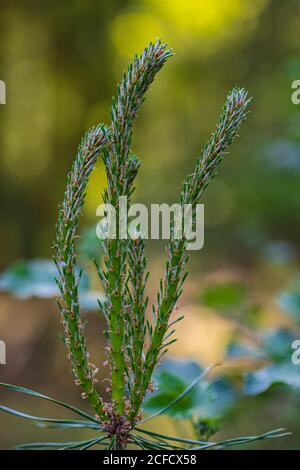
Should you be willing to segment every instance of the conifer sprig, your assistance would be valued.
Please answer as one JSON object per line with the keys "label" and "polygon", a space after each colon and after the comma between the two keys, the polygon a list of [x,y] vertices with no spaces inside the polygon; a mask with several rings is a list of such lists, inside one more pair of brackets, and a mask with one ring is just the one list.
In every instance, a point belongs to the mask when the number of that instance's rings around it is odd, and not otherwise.
{"label": "conifer sprig", "polygon": [[[159,42],[148,46],[140,57],[136,57],[124,75],[111,109],[112,121],[110,127],[100,125],[89,130],[83,138],[68,178],[64,199],[59,209],[55,246],[55,261],[58,271],[57,283],[61,293],[59,304],[65,335],[65,341],[76,384],[82,386],[82,398],[87,398],[96,415],[91,415],[71,405],[26,388],[0,383],[0,387],[51,402],[77,415],[77,419],[60,419],[36,416],[1,405],[0,411],[29,420],[44,427],[48,426],[63,429],[87,429],[95,432],[94,437],[79,441],[31,443],[15,447],[20,450],[38,449],[85,450],[102,445],[108,450],[119,450],[131,444],[146,450],[203,450],[213,448],[222,448],[263,439],[271,439],[288,435],[282,428],[258,435],[240,437],[220,442],[199,441],[185,437],[169,436],[140,428],[143,424],[169,411],[192,392],[211,368],[206,369],[172,400],[152,415],[141,420],[141,408],[146,392],[153,390],[152,375],[161,357],[173,342],[174,326],[182,317],[170,321],[170,317],[181,294],[186,276],[188,241],[184,236],[178,240],[175,235],[175,220],[172,221],[170,241],[167,246],[167,259],[165,275],[161,282],[156,305],[152,306],[153,322],[149,320],[146,312],[148,299],[145,293],[148,277],[146,256],[142,230],[138,227],[134,238],[120,236],[121,227],[117,225],[116,238],[102,240],[104,255],[103,266],[96,266],[107,299],[100,306],[107,321],[106,348],[111,375],[111,401],[105,404],[96,387],[97,367],[90,362],[84,332],[84,324],[80,314],[78,293],[82,271],[78,270],[76,264],[75,241],[80,212],[84,204],[87,182],[98,157],[102,153],[108,184],[103,196],[104,202],[113,206],[118,220],[121,224],[119,198],[125,195],[129,203],[134,189],[133,184],[141,162],[131,152],[131,147],[134,121],[149,86],[172,52]],[[195,171],[185,179],[180,197],[180,205],[189,204],[194,208],[216,172],[217,167],[236,136],[239,128],[246,116],[249,100],[244,89],[234,88],[228,96],[215,132],[196,160]]]}
{"label": "conifer sprig", "polygon": [[[178,240],[172,235],[167,247],[167,260],[165,276],[160,283],[157,305],[153,307],[154,323],[146,318],[147,299],[145,292],[148,276],[146,270],[145,243],[139,235],[134,239],[123,239],[120,232],[121,228],[117,224],[115,237],[102,240],[104,256],[103,266],[96,267],[105,292],[106,301],[100,304],[107,322],[106,336],[108,343],[106,349],[111,372],[111,402],[104,404],[95,387],[95,366],[89,363],[78,301],[78,286],[81,278],[76,272],[76,256],[74,250],[74,240],[80,211],[83,205],[86,185],[98,154],[102,153],[108,184],[103,193],[104,203],[112,205],[116,212],[116,221],[120,218],[120,197],[126,196],[129,205],[140,163],[137,157],[131,154],[133,124],[148,88],[172,52],[159,42],[146,48],[140,57],[136,57],[125,73],[112,104],[111,113],[112,122],[109,128],[100,126],[88,132],[81,145],[69,177],[64,202],[60,208],[55,249],[56,253],[55,259],[59,272],[58,284],[62,295],[61,309],[66,339],[76,380],[84,389],[83,396],[88,398],[101,420],[105,431],[116,440],[117,447],[124,445],[131,430],[137,423],[145,393],[152,388],[151,379],[155,367],[169,345],[175,341],[171,327],[181,318],[170,323],[170,317],[181,294],[186,276],[187,250],[187,239]],[[186,178],[180,198],[181,204],[191,204],[194,208],[236,135],[240,125],[245,118],[249,101],[245,90],[235,88],[228,96],[215,132],[197,159],[194,172]]]}
{"label": "conifer sprig", "polygon": [[[247,116],[247,110],[250,102],[244,89],[234,88],[228,95],[216,129],[207,145],[203,149],[196,161],[195,170],[184,182],[180,200],[182,204],[191,204],[194,208],[211,180],[214,176],[217,168],[229,147],[237,135],[240,126]],[[169,319],[182,292],[184,282],[187,276],[186,265],[188,260],[187,247],[187,241],[184,237],[179,240],[171,238],[167,247],[167,261],[165,275],[161,282],[157,305],[155,309],[155,324],[150,346],[147,352],[144,366],[141,399],[142,400],[150,383],[153,371],[160,357],[171,343],[166,336],[169,328]]]}
{"label": "conifer sprig", "polygon": [[147,330],[146,313],[149,298],[145,296],[145,291],[150,272],[146,272],[147,262],[145,254],[145,241],[139,237],[130,240],[128,260],[129,268],[128,296],[130,308],[128,310],[127,323],[129,332],[127,344],[129,349],[128,354],[130,370],[132,374],[132,378],[129,373],[130,395],[130,419],[132,423],[136,419],[139,412],[142,389],[143,377],[144,355]]}
{"label": "conifer sprig", "polygon": [[[134,120],[144,100],[145,93],[153,81],[155,76],[172,54],[171,50],[166,50],[166,46],[157,40],[156,44],[150,44],[140,57],[136,56],[132,64],[130,64],[117,90],[117,100],[113,99],[111,114],[112,116],[110,146],[102,152],[107,175],[108,186],[103,195],[104,202],[114,206],[116,213],[116,219],[119,220],[120,211],[119,200],[120,196],[127,196],[129,202],[133,189],[132,185],[140,164],[138,158],[130,154]],[[128,296],[126,285],[126,279],[128,268],[128,241],[121,239],[118,226],[116,226],[116,239],[103,240],[102,244],[105,256],[105,270],[97,269],[105,288],[107,299],[106,305],[102,306],[108,320],[107,336],[109,343],[109,359],[111,370],[112,413],[119,416],[123,416],[125,412],[125,379],[127,367],[126,348],[125,340],[128,336],[126,325],[126,318]],[[130,275],[140,266],[133,266],[134,261],[140,262],[136,257],[132,257]],[[136,305],[130,305],[130,309],[136,310]]]}
{"label": "conifer sprig", "polygon": [[105,130],[103,124],[89,130],[83,138],[67,180],[67,186],[64,199],[59,209],[59,216],[56,228],[55,255],[54,259],[59,273],[57,281],[61,294],[61,300],[58,304],[60,309],[65,335],[65,343],[68,350],[68,357],[71,362],[76,384],[83,387],[83,398],[87,398],[97,414],[103,418],[103,402],[95,387],[95,374],[97,370],[95,366],[89,362],[89,356],[84,335],[84,323],[80,316],[78,290],[81,276],[81,272],[77,273],[76,268],[76,255],[74,245],[80,212],[84,204],[86,188],[89,176],[95,164],[97,157],[108,143],[109,130]]}

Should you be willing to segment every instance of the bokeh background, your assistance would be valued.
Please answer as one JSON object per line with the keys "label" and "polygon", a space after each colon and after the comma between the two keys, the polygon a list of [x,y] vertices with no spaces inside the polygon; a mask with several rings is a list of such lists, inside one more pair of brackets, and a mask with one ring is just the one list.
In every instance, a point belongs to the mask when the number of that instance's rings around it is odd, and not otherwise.
{"label": "bokeh background", "polygon": [[[28,281],[25,261],[37,258],[51,259],[58,202],[62,199],[66,178],[81,137],[86,129],[99,122],[109,122],[111,98],[124,69],[132,56],[158,37],[174,48],[176,54],[162,71],[149,92],[135,128],[134,151],[143,161],[134,198],[140,202],[177,202],[182,179],[193,167],[196,155],[213,130],[227,92],[235,85],[245,86],[253,98],[250,115],[218,175],[205,196],[205,247],[200,253],[193,253],[189,278],[180,307],[186,318],[178,329],[178,341],[169,353],[172,358],[190,360],[205,365],[221,361],[223,365],[214,374],[229,377],[237,393],[229,410],[222,412],[220,437],[262,432],[278,426],[288,427],[295,434],[287,439],[255,444],[251,448],[298,448],[300,444],[299,365],[290,372],[291,340],[299,332],[300,298],[298,286],[300,226],[300,108],[291,102],[291,82],[300,78],[299,36],[300,6],[298,0],[111,0],[35,1],[1,0],[0,31],[0,77],[7,85],[7,104],[0,107],[0,267],[5,276],[0,295],[0,338],[7,343],[7,365],[0,365],[0,380],[30,387],[82,406],[79,390],[74,388],[62,343],[59,339],[59,316],[53,299],[48,299],[47,292],[20,293],[14,284],[7,281],[8,272],[16,279]],[[19,442],[56,437],[58,432],[36,430],[31,424],[2,414],[0,418],[0,447],[4,449]],[[244,373],[283,362],[289,371],[268,385],[263,393],[244,393]],[[95,212],[106,180],[100,161],[90,181],[81,227],[96,227]],[[0,391],[0,402],[37,414],[57,416],[62,412],[47,404]],[[153,242],[148,245],[151,273],[149,295],[152,300],[163,268],[162,243]],[[103,328],[98,313],[89,312],[90,348],[99,363],[103,360],[103,351],[94,334]],[[276,352],[258,355],[253,353],[229,354],[233,340],[250,345],[250,349],[265,348],[265,335],[275,334],[270,344]],[[97,247],[90,232],[86,232],[82,248],[85,266],[91,274],[91,285],[95,289],[89,254]],[[175,423],[165,416],[159,425],[175,433],[181,425],[189,435],[188,423]],[[286,338],[284,358],[278,358],[278,333]],[[283,382],[282,386],[274,386],[273,382]]]}

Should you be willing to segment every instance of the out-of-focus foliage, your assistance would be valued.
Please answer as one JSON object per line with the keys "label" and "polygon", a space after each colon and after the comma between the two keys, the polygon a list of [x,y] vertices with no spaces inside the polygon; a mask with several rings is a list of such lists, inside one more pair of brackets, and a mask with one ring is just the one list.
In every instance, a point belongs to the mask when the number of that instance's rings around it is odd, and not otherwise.
{"label": "out-of-focus foliage", "polygon": [[296,390],[300,391],[300,368],[291,362],[292,352],[292,344],[297,336],[296,332],[282,329],[278,329],[264,334],[258,334],[260,343],[258,347],[246,347],[241,344],[233,342],[229,344],[227,358],[233,358],[248,357],[256,359],[260,359],[266,361],[269,365],[259,368],[252,372],[246,374],[245,378],[244,393],[253,396],[264,392],[276,385],[285,385],[291,388],[291,390]]}
{"label": "out-of-focus foliage", "polygon": [[241,356],[246,357],[250,357],[268,360],[276,363],[280,363],[284,361],[289,361],[291,356],[291,345],[295,337],[295,333],[285,329],[279,329],[267,333],[258,331],[258,335],[259,345],[248,347],[233,341],[228,346],[227,357],[234,358]]}
{"label": "out-of-focus foliage", "polygon": [[[233,380],[240,375],[243,381],[242,391],[237,398],[235,406],[242,402],[243,396],[256,396],[268,391],[277,386],[284,386],[283,390],[286,395],[294,393],[299,400],[300,394],[300,368],[292,360],[294,341],[300,339],[299,320],[299,282],[297,278],[286,291],[281,291],[277,297],[278,303],[283,309],[295,321],[287,326],[276,329],[266,330],[260,327],[259,323],[264,313],[263,308],[259,308],[260,316],[252,318],[251,324],[247,315],[240,315],[240,312],[246,312],[247,298],[245,286],[237,282],[217,283],[212,283],[201,292],[200,301],[205,305],[216,310],[237,322],[238,328],[234,330],[232,340],[227,344],[226,359],[230,361],[246,360],[250,361],[238,371],[233,370],[229,375]],[[250,366],[254,370],[247,371]]]}
{"label": "out-of-focus foliage", "polygon": [[[190,419],[199,437],[205,435],[208,437],[219,429],[219,420],[235,406],[237,398],[237,392],[228,379],[224,378],[210,379],[203,378],[194,389],[174,406],[169,408],[166,412],[170,417],[177,419]],[[157,412],[170,403],[184,391],[203,371],[199,364],[192,361],[176,360],[167,360],[161,364],[154,376],[154,381],[155,393],[149,393],[144,404],[144,408],[146,412],[153,413]]]}
{"label": "out-of-focus foliage", "polygon": [[253,302],[245,285],[241,282],[233,281],[223,282],[210,284],[205,288],[202,291],[199,299],[202,305],[218,311],[222,314],[229,318],[241,319],[243,323],[253,324],[257,322],[261,312],[261,308],[259,304]]}
{"label": "out-of-focus foliage", "polygon": [[286,290],[281,292],[278,297],[278,301],[280,305],[287,313],[291,315],[293,319],[299,324],[300,322],[300,278],[298,277],[293,283],[290,288]]}
{"label": "out-of-focus foliage", "polygon": [[274,385],[285,385],[294,389],[300,391],[300,372],[298,368],[290,362],[285,362],[287,363],[282,363],[263,368],[253,373],[247,375],[245,387],[245,393],[248,395],[256,395],[264,392]]}
{"label": "out-of-focus foliage", "polygon": [[232,283],[224,283],[211,285],[207,289],[202,292],[201,297],[201,303],[209,307],[221,310],[226,312],[240,307],[244,300],[246,295],[245,286],[239,283],[230,282]]}
{"label": "out-of-focus foliage", "polygon": [[[57,270],[53,261],[45,259],[36,259],[29,261],[21,260],[17,261],[5,270],[0,276],[0,291],[10,293],[20,298],[26,299],[34,297],[42,298],[46,299],[59,297],[59,291],[55,281],[57,274]],[[91,290],[90,281],[87,273],[83,273],[81,279],[79,295],[82,307],[88,310],[96,310],[99,308],[98,299],[104,301],[103,294]]]}
{"label": "out-of-focus foliage", "polygon": [[[58,290],[54,279],[57,272],[56,268],[52,260],[37,259],[28,262],[21,260],[18,261],[13,264],[2,273],[0,279],[0,291],[10,292],[15,295],[24,298],[38,296],[36,297],[49,298],[54,297],[58,295]],[[86,284],[86,279],[83,279],[84,284]]]}
{"label": "out-of-focus foliage", "polygon": [[[178,396],[188,387],[189,383],[202,373],[202,369],[196,363],[184,361],[169,361],[162,364],[154,376],[154,385],[156,389],[155,393],[149,394],[144,404],[145,411],[152,413],[156,412],[173,401]],[[194,389],[174,406],[168,409],[167,413],[172,417],[179,419],[190,418],[203,406],[213,399],[213,392],[206,381],[201,381],[198,386]]]}

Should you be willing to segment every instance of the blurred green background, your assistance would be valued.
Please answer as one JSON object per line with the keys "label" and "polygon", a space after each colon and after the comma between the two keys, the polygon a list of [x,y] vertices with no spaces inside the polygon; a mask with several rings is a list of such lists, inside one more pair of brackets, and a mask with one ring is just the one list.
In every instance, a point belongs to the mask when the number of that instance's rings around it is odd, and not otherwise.
{"label": "blurred green background", "polygon": [[[300,78],[299,36],[300,24],[300,3],[296,0],[163,0],[90,0],[29,2],[1,0],[0,31],[0,77],[7,85],[7,104],[0,107],[0,267],[2,271],[18,259],[51,258],[58,202],[62,199],[66,179],[80,139],[87,128],[102,121],[108,123],[111,98],[124,69],[132,56],[158,37],[174,48],[176,54],[163,70],[151,88],[137,122],[133,150],[143,160],[134,199],[139,202],[177,202],[182,179],[193,167],[196,155],[213,130],[227,92],[235,85],[245,86],[253,98],[251,113],[231,153],[205,196],[205,247],[200,253],[193,253],[189,280],[180,306],[186,317],[179,329],[179,341],[170,353],[177,358],[192,359],[207,364],[222,360],[224,369],[239,385],[242,375],[241,368],[256,368],[252,363],[232,367],[232,359],[223,359],[231,339],[246,329],[245,337],[254,342],[266,331],[284,327],[297,336],[297,327],[285,312],[287,303],[278,301],[282,290],[289,291],[299,271],[300,211],[300,108],[291,103],[291,82]],[[31,387],[80,404],[79,390],[74,390],[62,344],[59,340],[59,316],[53,301],[39,298],[16,298],[4,291],[0,297],[0,339],[6,340],[8,351],[7,366],[0,366],[0,379]],[[293,438],[255,445],[262,448],[297,448],[300,444],[300,394],[283,387],[273,388],[255,398],[243,397],[222,423],[222,437],[262,432],[277,426],[286,426],[294,432]],[[41,432],[14,418],[0,415],[0,447],[5,448],[18,442],[40,437]],[[95,213],[105,182],[103,166],[99,162],[91,178],[82,225],[96,225]],[[230,303],[230,313],[218,304],[218,290],[212,296],[217,302],[206,301],[200,293],[209,286],[240,284],[247,293],[237,305]],[[161,243],[149,243],[151,278],[150,298],[157,286],[162,267]],[[1,392],[1,396],[16,407],[23,405],[36,414],[53,413],[48,405],[33,402]],[[104,354],[94,338],[94,331],[101,331],[98,316],[91,314],[89,331],[92,350],[100,363]],[[174,426],[165,417],[161,424],[167,428]]]}

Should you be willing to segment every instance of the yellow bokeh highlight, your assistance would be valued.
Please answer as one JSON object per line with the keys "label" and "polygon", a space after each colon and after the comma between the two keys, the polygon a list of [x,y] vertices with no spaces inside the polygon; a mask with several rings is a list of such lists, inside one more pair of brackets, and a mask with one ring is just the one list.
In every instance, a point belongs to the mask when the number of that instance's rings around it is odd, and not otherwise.
{"label": "yellow bokeh highlight", "polygon": [[220,33],[221,28],[225,28],[237,19],[252,18],[259,14],[262,9],[267,4],[266,0],[190,0],[187,2],[180,0],[164,0],[163,2],[159,0],[146,0],[151,4],[167,18],[172,21],[179,31],[185,32],[196,33],[207,36]]}
{"label": "yellow bokeh highlight", "polygon": [[120,54],[127,58],[144,48],[150,40],[160,37],[166,40],[180,52],[185,49],[187,42],[191,43],[193,51],[196,47],[200,54],[205,55],[215,51],[219,47],[223,45],[226,39],[252,29],[254,20],[268,4],[270,0],[191,0],[187,1],[179,0],[143,0],[134,8],[122,12],[114,20],[112,26],[112,38],[115,45]]}
{"label": "yellow bokeh highlight", "polygon": [[112,38],[116,47],[121,54],[126,57],[132,57],[135,53],[139,53],[148,43],[156,38],[164,36],[164,30],[159,20],[158,20],[152,15],[148,13],[138,12],[128,12],[118,16],[113,23],[112,28]]}
{"label": "yellow bokeh highlight", "polygon": [[96,210],[99,205],[103,202],[102,195],[103,191],[107,186],[107,181],[103,162],[99,158],[99,162],[97,163],[90,176],[86,194],[86,202],[84,208],[84,212],[87,217],[92,221],[94,220],[96,224]]}

